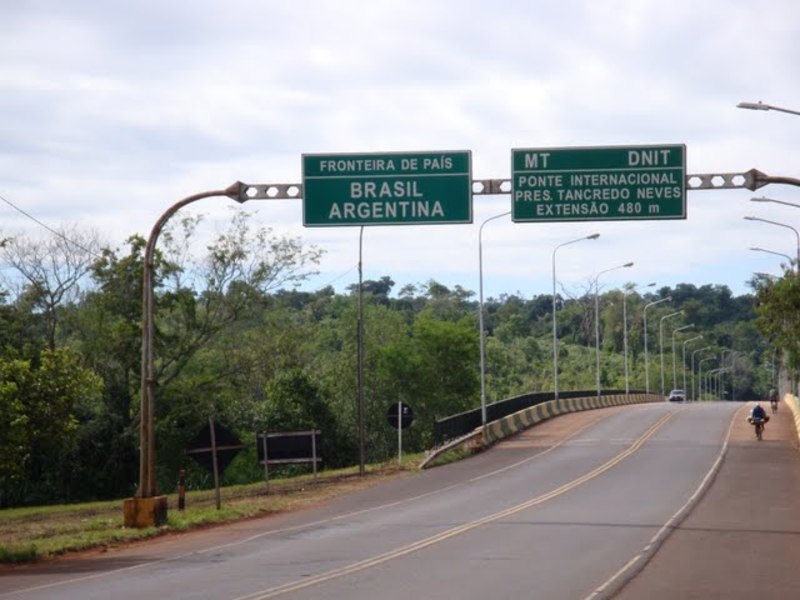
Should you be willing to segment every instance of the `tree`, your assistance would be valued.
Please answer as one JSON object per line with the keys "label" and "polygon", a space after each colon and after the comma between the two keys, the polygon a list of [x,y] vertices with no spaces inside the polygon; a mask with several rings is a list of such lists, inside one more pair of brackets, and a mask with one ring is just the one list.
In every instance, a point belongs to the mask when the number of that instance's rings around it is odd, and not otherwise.
{"label": "tree", "polygon": [[[91,230],[82,230],[77,225],[61,227],[49,237],[42,240],[28,239],[18,237],[6,239],[0,247],[0,256],[15,269],[25,282],[18,294],[18,299],[29,305],[32,311],[40,312],[42,316],[42,333],[47,349],[55,349],[60,309],[67,303],[74,302],[79,298],[81,281],[85,281],[99,252],[100,245],[98,232]],[[12,285],[7,281],[7,287]]]}
{"label": "tree", "polygon": [[[77,355],[71,351],[62,349],[42,352],[37,364],[27,360],[0,361],[0,398],[2,419],[11,426],[12,435],[3,445],[18,462],[17,469],[7,464],[3,458],[2,477],[5,481],[3,488],[14,494],[11,504],[57,501],[73,498],[81,492],[75,482],[82,477],[77,442],[79,425],[96,411],[103,383],[95,374],[81,366]],[[20,484],[11,487],[8,483],[20,479]]]}
{"label": "tree", "polygon": [[759,288],[758,293],[756,307],[757,318],[756,323],[763,334],[779,349],[783,352],[784,359],[792,374],[792,378],[796,381],[800,370],[800,277],[793,273],[787,273],[779,280],[766,282]]}
{"label": "tree", "polygon": [[281,286],[298,284],[314,273],[312,266],[318,264],[322,251],[315,247],[305,249],[299,239],[275,236],[270,228],[252,228],[249,223],[250,215],[244,212],[236,212],[227,231],[223,232],[207,247],[208,253],[203,261],[189,261],[187,246],[195,236],[199,218],[186,217],[179,223],[182,230],[180,237],[170,230],[164,236],[164,255],[173,266],[163,283],[163,289],[157,300],[157,356],[157,376],[162,387],[167,386],[178,376],[197,352],[233,323],[254,316],[263,303],[267,293]]}

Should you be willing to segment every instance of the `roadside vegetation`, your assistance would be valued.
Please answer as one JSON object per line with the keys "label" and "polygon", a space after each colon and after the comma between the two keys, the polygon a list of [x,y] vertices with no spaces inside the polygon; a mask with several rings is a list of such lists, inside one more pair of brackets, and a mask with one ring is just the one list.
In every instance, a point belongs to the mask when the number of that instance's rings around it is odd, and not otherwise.
{"label": "roadside vegetation", "polygon": [[[321,454],[325,471],[352,468],[359,461],[357,393],[358,284],[338,293],[329,285],[315,291],[296,291],[314,273],[323,250],[255,225],[248,213],[237,210],[227,230],[212,234],[203,229],[203,218],[187,215],[162,234],[155,259],[156,475],[159,489],[173,494],[180,469],[188,470],[187,489],[199,499],[213,486],[210,474],[184,452],[212,417],[238,436],[244,447],[223,474],[222,484],[227,490],[258,488],[264,475],[256,457],[256,433],[318,429],[322,431]],[[134,234],[122,248],[104,246],[98,233],[72,226],[36,240],[0,231],[0,523],[38,519],[46,511],[36,507],[110,500],[118,521],[121,499],[135,494],[139,468],[139,397],[140,397],[143,237]],[[434,445],[434,421],[480,406],[478,304],[474,291],[433,281],[398,284],[388,275],[364,282],[364,409],[366,463],[383,464],[397,455],[397,432],[388,424],[386,411],[400,400],[414,409],[414,424],[403,433],[404,452],[423,453]],[[782,282],[753,281],[755,294],[734,297],[726,286],[681,284],[674,287],[600,290],[601,384],[605,389],[625,389],[623,306],[627,309],[630,389],[644,389],[643,310],[646,305],[670,297],[648,311],[650,382],[660,381],[659,319],[676,311],[685,312],[665,329],[667,392],[672,385],[671,330],[685,324],[694,324],[675,338],[678,375],[683,366],[682,342],[702,334],[702,340],[689,345],[690,351],[708,346],[706,355],[719,357],[723,349],[736,350],[735,360],[728,354],[728,394],[735,389],[737,400],[764,394],[772,386],[776,355],[773,343],[796,344],[794,321],[780,320],[773,311],[790,311],[794,290]],[[492,402],[528,392],[552,390],[552,295],[524,296],[512,293],[485,301],[487,401]],[[559,386],[562,391],[595,388],[594,293],[588,280],[583,290],[559,290],[558,302]],[[106,516],[86,516],[87,521],[102,531]],[[768,339],[757,327],[756,304]],[[286,468],[275,476],[288,477],[297,473]],[[781,323],[791,323],[792,332],[781,330]],[[31,541],[41,553],[44,542]]]}
{"label": "roadside vegetation", "polygon": [[44,560],[72,552],[117,546],[130,542],[210,526],[307,508],[337,496],[359,490],[416,471],[421,455],[405,456],[402,463],[395,461],[367,466],[364,477],[360,476],[357,468],[340,469],[318,473],[316,478],[309,474],[270,481],[268,493],[263,482],[221,488],[221,508],[216,509],[216,494],[214,490],[191,491],[186,494],[184,510],[178,510],[178,494],[168,494],[168,522],[161,527],[138,529],[124,528],[122,521],[122,500],[104,501],[76,504],[17,508],[4,510],[0,519],[0,563],[22,563]]}

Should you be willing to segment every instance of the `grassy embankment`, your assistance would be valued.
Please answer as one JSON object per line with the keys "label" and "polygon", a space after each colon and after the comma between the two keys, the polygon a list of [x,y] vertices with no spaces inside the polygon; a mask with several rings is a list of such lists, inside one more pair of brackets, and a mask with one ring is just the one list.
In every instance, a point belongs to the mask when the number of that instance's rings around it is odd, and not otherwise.
{"label": "grassy embankment", "polygon": [[263,483],[227,487],[221,489],[221,509],[217,511],[214,490],[191,491],[186,493],[186,510],[177,510],[177,494],[168,494],[169,511],[167,524],[157,528],[130,529],[123,527],[122,500],[95,502],[82,504],[8,509],[0,511],[0,563],[15,563],[36,561],[75,551],[114,546],[130,541],[217,524],[304,508],[343,494],[366,488],[415,470],[423,455],[405,456],[402,465],[396,461],[367,466],[365,478],[358,476],[358,467],[318,473],[316,481],[309,475],[270,481],[268,494]]}

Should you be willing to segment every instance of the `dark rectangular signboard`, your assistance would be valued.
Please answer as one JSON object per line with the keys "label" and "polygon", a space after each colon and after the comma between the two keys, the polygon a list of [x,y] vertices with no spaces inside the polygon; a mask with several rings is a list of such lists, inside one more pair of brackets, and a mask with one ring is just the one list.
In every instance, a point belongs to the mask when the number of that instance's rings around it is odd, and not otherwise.
{"label": "dark rectangular signboard", "polygon": [[517,222],[686,219],[686,156],[685,145],[513,149],[512,154],[512,220]]}
{"label": "dark rectangular signboard", "polygon": [[467,151],[446,151],[373,154],[304,154],[302,158],[303,180],[303,220],[305,226],[338,226],[472,223],[471,153]]}

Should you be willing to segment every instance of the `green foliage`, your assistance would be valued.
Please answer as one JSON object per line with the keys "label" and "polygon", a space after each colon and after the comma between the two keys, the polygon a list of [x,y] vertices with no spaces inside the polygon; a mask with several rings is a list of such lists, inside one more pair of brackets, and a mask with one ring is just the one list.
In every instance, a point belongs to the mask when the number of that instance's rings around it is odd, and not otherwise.
{"label": "green foliage", "polygon": [[0,505],[15,503],[20,496],[45,499],[53,495],[69,498],[72,492],[75,476],[73,468],[77,459],[75,453],[80,436],[79,425],[96,413],[103,383],[97,375],[81,366],[77,354],[66,349],[42,352],[38,364],[21,360],[0,360],[0,396],[2,420],[9,426],[11,435],[3,443],[3,455],[0,459],[0,482],[5,493],[0,499]]}
{"label": "green foliage", "polygon": [[783,359],[793,375],[793,379],[797,381],[800,370],[800,278],[795,273],[787,272],[782,278],[776,281],[765,281],[758,289],[756,310],[758,317],[756,322],[759,329],[775,346],[782,354]]}
{"label": "green foliage", "polygon": [[[394,296],[395,282],[389,275],[365,282],[348,286],[342,295],[329,286],[313,292],[293,289],[313,273],[322,251],[253,225],[248,214],[236,211],[227,230],[210,238],[201,257],[192,255],[204,220],[186,215],[162,235],[155,253],[156,458],[159,489],[174,490],[179,468],[191,465],[183,451],[212,415],[237,434],[246,446],[223,476],[223,482],[251,482],[263,477],[253,446],[256,432],[322,429],[325,466],[351,466],[359,462],[358,381],[359,303],[363,311],[363,394],[367,461],[382,461],[397,454],[397,432],[387,423],[386,411],[400,400],[412,407],[416,421],[403,434],[404,452],[423,452],[432,444],[435,420],[480,406],[478,306],[471,291],[433,281],[402,285]],[[141,362],[141,309],[144,239],[133,235],[124,250],[103,249],[80,289],[60,303],[29,288],[13,297],[0,291],[0,476],[4,504],[118,497],[132,493],[137,483]],[[623,353],[627,334],[629,383],[632,389],[644,389],[644,339],[647,332],[651,390],[659,389],[662,377],[672,386],[672,328],[694,322],[695,328],[676,336],[676,374],[683,371],[682,341],[701,332],[709,355],[719,356],[723,348],[738,350],[736,361],[727,358],[739,399],[772,384],[775,353],[764,337],[781,349],[795,367],[800,363],[798,281],[788,277],[759,290],[758,329],[751,296],[734,297],[725,286],[682,284],[647,295],[610,290],[600,294],[601,387],[623,389],[626,383]],[[528,299],[516,294],[485,301],[486,387],[488,401],[552,388],[552,294],[541,294]],[[596,382],[594,299],[591,293],[578,297],[556,296],[560,390],[594,389]],[[659,325],[662,316],[682,309],[686,314],[665,329],[665,370],[661,373]],[[190,486],[210,487],[211,476],[191,467]],[[651,308],[644,332],[643,306],[672,295],[672,300]],[[57,282],[56,272],[40,274],[43,281]]]}

